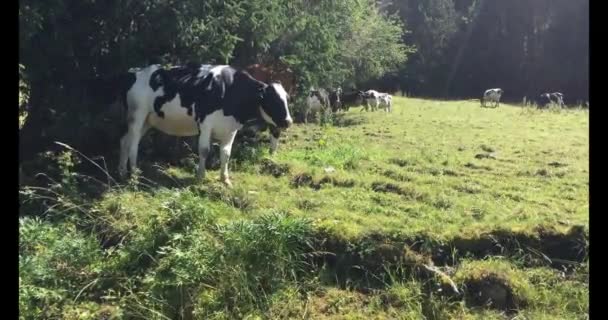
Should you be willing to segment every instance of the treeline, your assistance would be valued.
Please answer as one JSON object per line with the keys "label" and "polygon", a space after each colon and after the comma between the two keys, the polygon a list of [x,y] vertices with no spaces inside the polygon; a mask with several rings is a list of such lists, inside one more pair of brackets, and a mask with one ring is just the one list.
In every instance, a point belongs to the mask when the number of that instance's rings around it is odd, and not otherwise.
{"label": "treeline", "polygon": [[115,149],[118,131],[112,127],[115,121],[108,120],[108,106],[96,104],[89,92],[91,80],[152,63],[175,64],[194,62],[231,64],[239,66],[276,61],[288,64],[297,75],[300,94],[311,86],[376,88],[385,91],[401,90],[411,95],[440,98],[478,98],[486,88],[499,87],[505,91],[504,100],[521,101],[523,97],[533,98],[546,91],[563,91],[567,104],[588,100],[589,71],[588,0],[367,0],[172,0],[54,0],[44,1],[22,0],[19,6],[20,34],[20,93],[21,156],[26,158],[49,147],[51,141],[60,140],[101,154],[105,147]]}
{"label": "treeline", "polygon": [[151,63],[180,64],[191,62],[229,64],[240,66],[271,61],[283,61],[297,74],[299,89],[314,86],[356,86],[363,82],[397,70],[402,66],[411,50],[403,41],[404,27],[398,16],[381,13],[373,0],[318,1],[314,0],[146,0],[134,1],[112,0],[55,0],[45,1],[23,0],[19,8],[20,32],[20,75],[24,85],[20,87],[20,113],[24,123],[20,133],[22,159],[49,148],[54,140],[68,142],[86,152],[105,153],[104,148],[115,149],[119,131],[108,117],[108,106],[96,104],[91,97],[91,81]]}
{"label": "treeline", "polygon": [[499,87],[505,91],[504,99],[520,102],[525,95],[528,99],[538,97],[539,93],[559,91],[565,94],[565,102],[571,104],[588,100],[589,74],[589,0],[393,0],[380,2],[384,12],[398,12],[407,30],[403,38],[406,43],[415,45],[417,50],[400,70],[370,84],[389,87],[396,82],[408,93],[420,96],[450,98],[478,98],[485,89]]}

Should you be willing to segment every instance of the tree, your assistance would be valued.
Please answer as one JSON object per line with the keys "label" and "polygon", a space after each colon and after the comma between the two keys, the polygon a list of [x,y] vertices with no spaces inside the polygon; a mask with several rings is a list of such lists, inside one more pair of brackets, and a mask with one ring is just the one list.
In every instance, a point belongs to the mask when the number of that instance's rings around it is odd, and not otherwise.
{"label": "tree", "polygon": [[[30,89],[29,116],[21,131],[21,157],[27,158],[49,147],[54,139],[67,142],[86,152],[106,154],[114,149],[121,131],[116,119],[108,119],[107,106],[94,103],[86,84],[97,77],[104,77],[151,63],[180,64],[192,61],[196,62],[244,65],[252,62],[279,60],[287,64],[297,73],[302,93],[311,85],[333,86],[345,83],[357,83],[395,70],[405,61],[408,47],[402,43],[403,27],[395,17],[380,14],[371,0],[322,1],[252,0],[167,1],[163,0],[123,1],[115,0],[53,0],[44,2],[25,0],[20,2],[20,50],[19,63],[25,66]],[[97,141],[95,145],[88,143],[93,138]]]}

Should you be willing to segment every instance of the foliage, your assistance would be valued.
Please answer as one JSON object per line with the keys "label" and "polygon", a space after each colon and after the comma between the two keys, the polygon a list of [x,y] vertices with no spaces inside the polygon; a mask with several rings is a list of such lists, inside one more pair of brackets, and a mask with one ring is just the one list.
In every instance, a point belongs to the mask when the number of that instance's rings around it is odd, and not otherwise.
{"label": "foliage", "polygon": [[26,106],[29,99],[29,87],[27,81],[25,77],[25,67],[19,63],[19,98],[18,102],[19,106],[19,129],[22,128],[27,118],[27,111]]}
{"label": "foliage", "polygon": [[80,299],[87,300],[91,298],[102,271],[103,261],[103,255],[94,238],[77,231],[74,225],[67,223],[54,225],[36,218],[21,218],[19,225],[20,240],[19,253],[19,276],[20,286],[19,295],[21,316],[25,318],[50,318],[61,314],[62,305]]}
{"label": "foliage", "polygon": [[[564,93],[568,104],[588,99],[589,56],[588,29],[589,6],[588,1],[517,0],[504,2],[471,0],[404,0],[400,1],[385,1],[384,12],[397,12],[409,31],[404,36],[404,41],[418,49],[399,72],[401,88],[416,95],[440,97],[478,97],[487,88],[500,87],[505,90],[504,98],[513,101],[521,101],[523,96],[537,100],[541,93],[559,91]],[[368,83],[371,86],[389,86],[393,78],[387,78],[382,81]]]}
{"label": "foliage", "polygon": [[[179,64],[194,61],[205,63],[235,64],[242,66],[254,62],[283,61],[296,73],[301,94],[311,85],[333,86],[358,83],[397,69],[406,59],[408,47],[402,43],[402,26],[395,17],[380,14],[371,0],[325,1],[320,2],[275,0],[267,1],[220,0],[204,1],[170,1],[150,0],[133,2],[92,0],[75,3],[63,0],[55,0],[50,2],[20,1],[20,63],[27,68],[32,97],[29,109],[31,116],[24,127],[22,158],[44,151],[52,140],[60,140],[76,147],[88,154],[105,155],[118,143],[119,126],[113,124],[123,120],[110,112],[110,108],[94,97],[114,94],[110,91],[99,94],[99,83],[93,80],[99,77],[105,78],[133,67],[140,67],[150,63]],[[95,149],[88,143],[91,139],[98,140]]]}

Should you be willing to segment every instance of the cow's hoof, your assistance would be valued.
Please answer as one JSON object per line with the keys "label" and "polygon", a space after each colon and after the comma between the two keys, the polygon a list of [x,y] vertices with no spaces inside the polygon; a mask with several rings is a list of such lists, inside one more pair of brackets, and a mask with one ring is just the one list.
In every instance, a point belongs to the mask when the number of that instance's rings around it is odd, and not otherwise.
{"label": "cow's hoof", "polygon": [[200,182],[201,182],[205,179],[206,175],[206,172],[201,170],[197,170],[196,175],[196,179]]}
{"label": "cow's hoof", "polygon": [[118,175],[120,179],[125,179],[127,176],[127,172],[126,168],[124,169],[119,168],[118,171]]}

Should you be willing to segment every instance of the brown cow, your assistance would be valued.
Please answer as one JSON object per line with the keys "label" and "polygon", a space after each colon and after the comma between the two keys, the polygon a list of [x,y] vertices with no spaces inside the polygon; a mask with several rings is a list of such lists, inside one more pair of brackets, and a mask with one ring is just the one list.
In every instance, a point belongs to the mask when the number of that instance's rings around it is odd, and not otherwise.
{"label": "brown cow", "polygon": [[294,73],[286,66],[281,63],[275,63],[271,65],[254,64],[247,66],[245,69],[251,76],[260,81],[267,83],[274,81],[279,81],[290,96],[295,93],[296,85],[296,81]]}

